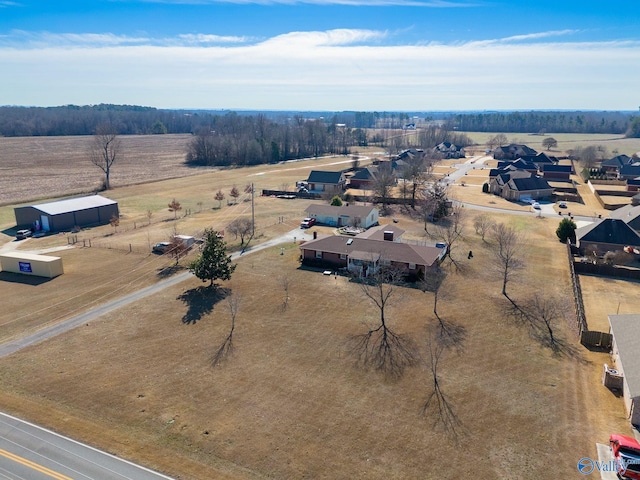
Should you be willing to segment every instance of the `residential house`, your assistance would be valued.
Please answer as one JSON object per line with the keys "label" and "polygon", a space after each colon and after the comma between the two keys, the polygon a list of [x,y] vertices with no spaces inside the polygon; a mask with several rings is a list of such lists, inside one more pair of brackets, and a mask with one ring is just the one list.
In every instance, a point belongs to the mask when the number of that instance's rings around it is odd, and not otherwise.
{"label": "residential house", "polygon": [[349,187],[352,188],[369,189],[373,189],[376,181],[378,170],[378,166],[373,165],[371,166],[365,167],[358,170],[354,175],[350,177],[349,182]]}
{"label": "residential house", "polygon": [[522,157],[531,155],[533,156],[537,155],[537,151],[525,145],[517,144],[509,144],[511,145],[497,147],[493,152],[494,158],[500,160],[515,160]]}
{"label": "residential house", "polygon": [[582,254],[587,255],[595,254],[602,255],[608,251],[618,251],[622,250],[627,246],[638,249],[640,249],[640,235],[629,225],[623,220],[609,217],[582,227],[577,228],[575,232],[576,236],[576,243]]}
{"label": "residential house", "polygon": [[517,169],[524,170],[529,172],[533,175],[538,175],[538,167],[535,163],[526,161],[521,158],[515,160],[509,161],[499,161],[497,167],[497,168],[501,168],[512,167]]}
{"label": "residential house", "polygon": [[434,147],[433,152],[441,156],[442,158],[449,159],[465,158],[465,150],[463,146],[459,146],[448,142],[443,142]]}
{"label": "residential house", "polygon": [[505,186],[511,179],[518,178],[531,178],[532,174],[528,171],[520,170],[510,166],[502,169],[491,169],[489,177],[489,189],[490,193],[501,196]]}
{"label": "residential house", "polygon": [[612,211],[609,216],[609,218],[614,219],[619,219],[623,221],[633,229],[637,232],[640,232],[640,205],[631,203],[632,204],[624,206]]}
{"label": "residential house", "polygon": [[415,159],[419,160],[424,158],[424,149],[415,149],[411,148],[413,149],[408,149],[404,150],[397,155],[394,159],[395,160],[411,161]]}
{"label": "residential house", "polygon": [[383,266],[391,267],[413,278],[419,278],[424,277],[425,272],[439,264],[447,253],[447,246],[431,246],[411,245],[390,240],[380,240],[356,237],[332,236],[325,236],[306,242],[300,246],[303,264],[308,265],[334,269],[345,268],[356,275],[367,276],[377,271]]}
{"label": "residential house", "polygon": [[344,190],[346,183],[346,178],[344,172],[340,171],[336,172],[316,170],[312,170],[307,180],[308,186],[308,191],[314,193],[322,193],[326,192],[332,194],[336,194],[340,193]]}
{"label": "residential house", "polygon": [[402,236],[406,231],[394,225],[385,224],[372,227],[356,236],[358,238],[377,240],[381,240],[397,242],[402,242]]}
{"label": "residential house", "polygon": [[631,423],[636,426],[640,426],[640,314],[618,314],[608,316],[612,338],[611,356],[618,375],[623,378],[623,386],[622,391],[625,408]]}
{"label": "residential house", "polygon": [[335,206],[324,204],[310,204],[305,211],[309,217],[315,218],[317,223],[320,224],[338,227],[347,226],[352,226],[362,228],[368,228],[374,225],[378,224],[379,212],[377,208],[370,206],[351,205]]}
{"label": "residential house", "polygon": [[506,199],[518,201],[524,198],[536,199],[541,199],[549,197],[553,194],[553,189],[546,180],[540,177],[535,177],[534,176],[527,178],[512,178],[506,183],[502,189],[501,196]]}
{"label": "residential house", "polygon": [[570,181],[570,177],[573,172],[573,167],[570,165],[559,165],[551,163],[552,164],[542,164],[542,174],[543,178],[550,180],[559,181]]}
{"label": "residential house", "polygon": [[618,179],[623,180],[633,179],[639,177],[640,177],[640,162],[636,162],[622,166],[619,170],[618,175]]}
{"label": "residential house", "polygon": [[608,178],[617,179],[620,172],[620,169],[624,166],[632,164],[634,162],[631,157],[624,154],[616,156],[612,158],[601,162],[601,169],[606,173]]}
{"label": "residential house", "polygon": [[629,191],[635,192],[640,191],[640,177],[636,177],[636,178],[627,179],[626,182],[626,190]]}
{"label": "residential house", "polygon": [[538,170],[542,170],[543,165],[552,164],[558,164],[559,160],[554,156],[548,156],[545,152],[541,152],[536,155],[524,155],[520,157],[522,160],[536,164],[538,168]]}

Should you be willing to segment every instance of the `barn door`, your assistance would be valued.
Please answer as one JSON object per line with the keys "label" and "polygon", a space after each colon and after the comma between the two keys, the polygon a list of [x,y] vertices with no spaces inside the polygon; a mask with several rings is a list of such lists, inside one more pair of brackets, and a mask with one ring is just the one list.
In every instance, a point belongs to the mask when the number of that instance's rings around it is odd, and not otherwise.
{"label": "barn door", "polygon": [[48,231],[50,230],[49,219],[47,216],[43,215],[41,215],[41,222],[42,230],[44,231]]}

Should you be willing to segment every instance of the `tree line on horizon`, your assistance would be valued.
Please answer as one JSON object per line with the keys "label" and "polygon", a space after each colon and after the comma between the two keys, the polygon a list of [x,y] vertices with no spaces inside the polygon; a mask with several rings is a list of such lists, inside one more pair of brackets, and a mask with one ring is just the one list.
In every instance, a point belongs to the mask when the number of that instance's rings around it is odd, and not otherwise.
{"label": "tree line on horizon", "polygon": [[630,113],[607,111],[588,111],[566,112],[533,111],[529,112],[501,112],[479,113],[465,113],[455,114],[445,119],[445,124],[448,128],[463,131],[519,133],[530,133],[530,134],[551,132],[555,133],[612,134],[625,134],[630,137],[639,136],[640,132],[636,132],[633,126],[640,121],[640,117],[634,116]]}
{"label": "tree line on horizon", "polygon": [[596,133],[625,134],[630,137],[640,137],[640,117],[630,112],[602,111],[583,111],[475,112],[452,112],[428,113],[347,111],[343,112],[216,111],[206,110],[173,110],[131,105],[98,104],[100,105],[40,107],[0,106],[0,136],[40,136],[93,135],[99,125],[110,124],[119,135],[172,134],[196,134],[206,127],[215,130],[214,125],[222,118],[230,116],[247,117],[262,117],[277,124],[292,125],[303,120],[314,119],[324,124],[329,128],[343,126],[353,129],[400,129],[416,120],[423,125],[437,124],[448,130],[517,133]]}

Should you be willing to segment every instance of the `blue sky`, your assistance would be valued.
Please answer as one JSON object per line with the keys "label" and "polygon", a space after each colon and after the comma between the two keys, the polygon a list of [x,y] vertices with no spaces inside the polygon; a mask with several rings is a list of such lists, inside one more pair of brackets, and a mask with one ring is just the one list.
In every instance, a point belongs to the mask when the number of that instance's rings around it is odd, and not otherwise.
{"label": "blue sky", "polygon": [[637,110],[640,103],[640,1],[508,0],[111,0],[60,1],[0,0],[0,105],[42,106],[108,103],[145,105],[161,108],[402,111],[570,109]]}

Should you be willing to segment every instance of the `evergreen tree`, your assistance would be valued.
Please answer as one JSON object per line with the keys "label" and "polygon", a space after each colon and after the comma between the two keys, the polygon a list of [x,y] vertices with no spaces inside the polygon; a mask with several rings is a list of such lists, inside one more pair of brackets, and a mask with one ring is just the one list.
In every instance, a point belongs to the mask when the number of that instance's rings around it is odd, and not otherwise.
{"label": "evergreen tree", "polygon": [[226,243],[218,236],[218,232],[212,229],[205,229],[204,235],[205,239],[204,247],[199,257],[190,264],[189,269],[193,274],[204,282],[210,280],[210,286],[215,288],[214,280],[229,280],[237,265],[231,263],[231,257],[226,255]]}
{"label": "evergreen tree", "polygon": [[568,218],[564,218],[560,223],[556,231],[556,234],[561,242],[565,243],[569,237],[574,243],[576,238],[575,231],[577,227],[574,221]]}

